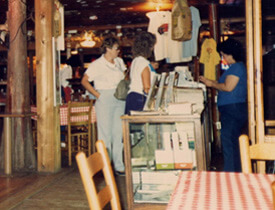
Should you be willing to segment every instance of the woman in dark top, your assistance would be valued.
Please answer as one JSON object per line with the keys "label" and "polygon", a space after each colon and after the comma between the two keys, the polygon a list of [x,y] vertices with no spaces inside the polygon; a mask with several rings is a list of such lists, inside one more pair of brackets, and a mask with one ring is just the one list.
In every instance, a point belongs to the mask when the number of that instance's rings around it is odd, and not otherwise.
{"label": "woman in dark top", "polygon": [[202,76],[200,76],[200,81],[204,83],[208,87],[214,88],[218,90],[218,98],[217,103],[220,113],[221,127],[221,139],[223,151],[224,163],[224,171],[231,171],[240,172],[241,170],[239,143],[238,139],[244,127],[246,126],[248,118],[247,109],[247,75],[246,68],[243,62],[244,58],[242,45],[237,40],[229,39],[217,45],[217,49],[229,66],[229,69],[222,74],[218,81],[209,80]]}

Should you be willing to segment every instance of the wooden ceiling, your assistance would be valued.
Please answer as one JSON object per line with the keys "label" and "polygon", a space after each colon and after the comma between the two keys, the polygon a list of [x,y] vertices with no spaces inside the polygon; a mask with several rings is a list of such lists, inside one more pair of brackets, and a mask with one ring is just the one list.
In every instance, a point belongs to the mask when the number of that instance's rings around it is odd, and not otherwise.
{"label": "wooden ceiling", "polygon": [[[145,14],[150,11],[155,11],[158,5],[160,10],[171,10],[174,0],[98,0],[59,0],[64,5],[65,13],[65,29],[72,29],[93,28],[100,29],[116,27],[118,25],[125,25],[132,26],[130,25],[148,24],[148,19]],[[189,5],[197,7],[200,11],[201,19],[208,19],[208,5],[212,2],[219,4],[220,15],[223,17],[244,16],[244,0],[189,0]],[[0,0],[0,24],[4,24],[6,20],[6,13],[8,10],[8,2],[13,2],[6,0]],[[22,2],[26,2],[28,13],[28,17],[34,17],[34,0],[21,0]],[[29,18],[27,22],[28,29],[34,27],[33,19]]]}
{"label": "wooden ceiling", "polygon": [[[146,16],[146,13],[150,11],[156,11],[158,5],[160,10],[171,10],[174,0],[95,0],[58,0],[64,5],[65,15],[65,31],[67,32],[73,30],[79,35],[84,31],[93,30],[102,32],[110,30],[116,30],[117,27],[120,27],[124,30],[135,32],[135,30],[143,30],[148,24],[149,20]],[[194,6],[199,9],[202,22],[207,25],[208,20],[209,4],[213,3],[218,5],[218,17],[221,19],[227,19],[230,24],[238,30],[241,28],[241,31],[245,29],[244,21],[245,15],[245,0],[189,0],[188,2],[190,6]],[[28,30],[34,30],[34,0],[19,0],[26,3],[28,17],[26,21]],[[263,16],[274,15],[275,13],[275,0],[262,0]],[[8,3],[13,1],[4,0],[0,0],[0,26],[6,22],[6,13],[8,10]],[[243,24],[234,25],[234,20],[237,20]],[[273,27],[268,26],[269,29]]]}

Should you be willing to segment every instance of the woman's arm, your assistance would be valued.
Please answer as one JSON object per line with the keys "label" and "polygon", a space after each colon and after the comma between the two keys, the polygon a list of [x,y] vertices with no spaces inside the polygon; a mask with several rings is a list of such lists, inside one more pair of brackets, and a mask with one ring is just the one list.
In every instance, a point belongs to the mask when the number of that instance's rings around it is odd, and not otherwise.
{"label": "woman's arm", "polygon": [[142,72],[141,77],[142,77],[143,89],[146,94],[148,94],[148,93],[150,89],[151,84],[149,83],[151,83],[150,76],[150,70],[148,66],[147,67],[146,66]]}
{"label": "woman's arm", "polygon": [[238,77],[234,75],[228,75],[226,78],[224,83],[219,83],[216,81],[208,79],[202,76],[199,77],[200,81],[204,83],[207,87],[212,87],[218,90],[227,92],[231,92],[236,86],[239,81],[239,77]]}
{"label": "woman's arm", "polygon": [[93,87],[88,80],[88,75],[86,74],[84,74],[83,79],[82,77],[81,83],[85,88],[87,90],[97,98],[99,98],[100,95],[99,92],[96,91]]}

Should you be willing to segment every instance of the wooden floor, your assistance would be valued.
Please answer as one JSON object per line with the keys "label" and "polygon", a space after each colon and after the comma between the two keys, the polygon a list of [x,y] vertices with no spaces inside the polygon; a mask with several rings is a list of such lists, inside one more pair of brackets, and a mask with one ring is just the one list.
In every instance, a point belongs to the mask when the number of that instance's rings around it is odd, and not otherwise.
{"label": "wooden floor", "polygon": [[[72,167],[64,167],[59,173],[53,174],[22,173],[18,174],[14,174],[10,177],[5,176],[0,172],[0,210],[12,209],[15,210],[28,210],[37,209],[41,210],[46,209],[56,209],[60,210],[77,209],[89,209],[88,204],[80,176],[76,164]],[[125,178],[124,176],[116,176],[116,180],[118,187],[121,202],[123,209],[127,209]],[[213,162],[210,170],[215,170],[220,171],[222,164],[221,160],[223,160],[219,154],[212,157]],[[103,179],[101,175],[97,175],[97,183],[103,183]]]}
{"label": "wooden floor", "polygon": [[[59,173],[47,175],[39,174],[15,174],[11,177],[0,176],[0,210],[8,209],[19,210],[24,209],[28,210],[37,209],[43,210],[44,209],[58,209],[62,210],[75,209],[89,209],[88,204],[84,190],[78,170],[75,166],[71,168],[64,168]],[[119,175],[116,179],[118,186],[123,209],[126,209],[126,198],[125,177]],[[101,175],[96,177],[99,183],[103,182]]]}

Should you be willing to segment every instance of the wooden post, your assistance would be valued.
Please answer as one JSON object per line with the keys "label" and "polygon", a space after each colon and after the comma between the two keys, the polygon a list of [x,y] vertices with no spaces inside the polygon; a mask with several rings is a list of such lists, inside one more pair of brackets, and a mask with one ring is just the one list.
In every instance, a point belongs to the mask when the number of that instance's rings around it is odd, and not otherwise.
{"label": "wooden post", "polygon": [[217,14],[217,4],[213,3],[210,3],[208,7],[209,21],[210,33],[210,35],[218,44],[220,36],[219,27],[220,29],[218,22],[219,22]]}
{"label": "wooden post", "polygon": [[12,152],[12,166],[14,171],[18,171],[34,169],[36,164],[32,139],[31,122],[30,116],[26,117],[24,113],[30,113],[30,100],[29,77],[29,73],[27,70],[27,48],[26,25],[26,3],[23,1],[9,1],[9,9],[7,14],[9,34],[8,66],[7,83],[7,94],[6,113],[23,113],[22,117],[16,117],[11,120],[11,127],[12,131],[11,142],[10,141]]}
{"label": "wooden post", "polygon": [[[256,143],[263,143],[265,140],[264,114],[263,109],[263,82],[262,53],[262,25],[261,0],[254,0],[253,3],[253,20],[254,26],[253,30],[254,40],[254,52],[253,50],[254,56],[254,65],[255,81],[254,79],[255,85],[255,100],[256,122]],[[265,173],[265,163],[262,161],[257,164],[258,172],[263,173]]]}
{"label": "wooden post", "polygon": [[264,129],[264,122],[263,101],[263,82],[262,84],[263,79],[262,54],[262,25],[261,0],[254,0],[253,3],[253,10],[254,34],[254,58],[255,64],[254,62],[255,70],[255,90],[256,120],[256,142],[259,143],[263,143],[264,141],[265,134]]}
{"label": "wooden post", "polygon": [[[211,107],[212,119],[213,125],[212,123],[213,130],[214,144],[216,148],[217,151],[221,151],[221,142],[220,138],[219,131],[217,128],[217,123],[220,123],[219,116],[219,112],[217,108],[216,101],[217,90],[216,90],[212,88],[211,91]],[[217,14],[217,4],[213,3],[210,3],[208,7],[209,19],[210,35],[218,44],[219,42],[220,37],[219,28],[219,22]],[[219,78],[220,74],[219,67],[216,66],[216,75],[217,79]]]}
{"label": "wooden post", "polygon": [[254,78],[255,80],[254,73],[254,65],[253,48],[254,50],[253,43],[253,10],[252,1],[246,1],[246,46],[247,64],[246,62],[247,68],[247,79],[248,99],[248,116],[249,126],[248,124],[249,137],[252,142],[252,144],[255,144],[256,134],[255,125],[256,127],[255,114],[255,101],[254,82]]}
{"label": "wooden post", "polygon": [[36,52],[37,66],[36,64],[37,72],[37,113],[38,117],[37,122],[37,135],[38,171],[43,172],[56,172],[60,170],[61,166],[60,137],[59,107],[59,105],[54,106],[55,97],[54,96],[54,67],[55,61],[53,58],[53,20],[54,0],[35,0],[35,22]]}

